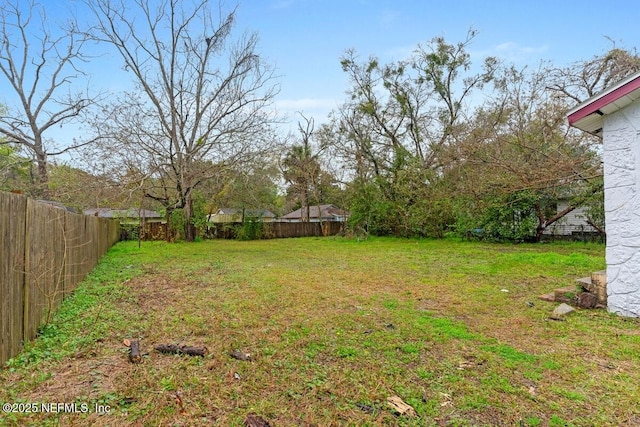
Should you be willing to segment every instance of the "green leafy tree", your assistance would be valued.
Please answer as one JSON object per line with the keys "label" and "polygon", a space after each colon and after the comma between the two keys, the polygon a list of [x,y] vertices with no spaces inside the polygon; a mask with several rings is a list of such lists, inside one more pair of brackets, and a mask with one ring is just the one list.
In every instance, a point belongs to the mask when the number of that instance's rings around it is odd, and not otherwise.
{"label": "green leafy tree", "polygon": [[225,171],[225,174],[217,178],[215,182],[203,183],[203,190],[207,189],[210,213],[216,208],[257,209],[265,209],[274,212],[280,212],[282,203],[279,193],[278,183],[280,173],[275,156],[266,155],[259,161],[254,162],[241,169],[232,169]]}
{"label": "green leafy tree", "polygon": [[[483,216],[482,209],[488,209],[498,201],[504,200],[507,205],[513,205],[516,212],[533,212],[537,222],[530,240],[539,240],[547,228],[574,210],[599,189],[593,184],[600,179],[602,172],[597,146],[598,140],[571,131],[566,122],[565,114],[569,107],[566,101],[549,89],[549,75],[545,69],[528,72],[507,67],[499,78],[492,99],[477,110],[475,120],[471,125],[472,130],[461,144],[457,145],[450,155],[452,168],[457,168],[458,180],[457,193],[466,193],[468,200],[472,200],[479,218]],[[570,197],[570,204],[560,212],[547,208],[555,205],[559,197]],[[524,231],[520,227],[519,232],[513,235],[514,239],[522,240]],[[526,210],[525,203],[532,203]],[[518,228],[511,223],[510,228]]]}
{"label": "green leafy tree", "polygon": [[[351,80],[350,98],[333,116],[330,134],[335,155],[350,168],[354,177],[350,192],[354,197],[351,208],[357,212],[351,219],[369,218],[368,228],[376,232],[403,235],[443,235],[446,227],[434,220],[438,217],[450,218],[450,205],[445,212],[436,213],[449,204],[440,187],[445,172],[448,167],[446,154],[449,147],[456,145],[467,129],[465,114],[470,96],[492,80],[498,63],[494,58],[487,58],[480,73],[470,73],[471,59],[467,49],[476,34],[471,30],[466,39],[458,44],[449,44],[442,38],[434,38],[426,45],[420,45],[408,60],[383,65],[373,56],[363,63],[359,61],[354,51],[347,51],[340,64]],[[378,198],[369,201],[358,198],[358,191],[371,191],[370,182],[377,186]],[[376,215],[358,214],[360,208],[371,209]]]}
{"label": "green leafy tree", "polygon": [[481,230],[481,236],[490,240],[519,242],[536,241],[536,228],[538,223],[537,210],[541,205],[538,195],[532,192],[526,191],[521,191],[514,193],[499,195],[488,201],[478,224]]}
{"label": "green leafy tree", "polygon": [[315,137],[313,119],[308,118],[301,114],[304,123],[299,122],[298,127],[300,135],[300,143],[290,147],[281,162],[282,174],[285,181],[288,185],[287,190],[287,197],[290,207],[302,207],[302,221],[309,221],[310,211],[310,206],[335,202],[340,192],[336,185],[335,177],[322,167],[322,156],[325,149],[324,145],[314,146],[312,141]]}
{"label": "green leafy tree", "polygon": [[585,200],[583,204],[585,212],[587,223],[595,229],[602,238],[606,237],[605,217],[604,206],[604,181],[602,177],[592,184],[595,188],[590,197]]}
{"label": "green leafy tree", "polygon": [[302,207],[303,213],[302,220],[308,222],[309,220],[309,209],[313,202],[312,194],[315,190],[315,187],[319,181],[320,170],[320,166],[318,162],[311,153],[309,145],[297,145],[292,147],[283,160],[283,175],[285,180],[289,185],[287,192],[289,197]]}
{"label": "green leafy tree", "polygon": [[31,167],[31,160],[20,155],[18,150],[13,144],[4,144],[0,141],[0,189],[6,191],[15,191],[28,193],[32,187],[30,178]]}

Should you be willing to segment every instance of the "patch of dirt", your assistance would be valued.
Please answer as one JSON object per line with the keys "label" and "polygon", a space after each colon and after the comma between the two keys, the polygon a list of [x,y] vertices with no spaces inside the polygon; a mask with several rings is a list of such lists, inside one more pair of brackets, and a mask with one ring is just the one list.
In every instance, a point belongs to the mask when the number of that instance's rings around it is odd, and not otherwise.
{"label": "patch of dirt", "polygon": [[519,419],[511,419],[499,408],[491,406],[478,411],[475,411],[466,413],[462,412],[463,418],[465,421],[470,423],[470,425],[479,426],[506,427],[511,427],[520,425]]}
{"label": "patch of dirt", "polygon": [[114,355],[114,356],[74,359],[69,360],[66,364],[59,366],[48,380],[37,387],[33,390],[29,400],[39,402],[55,401],[64,402],[74,402],[78,396],[83,396],[89,399],[95,399],[102,395],[116,390],[114,379],[116,374],[130,369],[125,359]]}
{"label": "patch of dirt", "polygon": [[135,295],[137,302],[137,307],[144,313],[168,307],[172,304],[179,301],[184,298],[184,292],[190,290],[189,282],[176,280],[162,275],[147,275],[130,280],[127,285],[131,288],[132,294]]}

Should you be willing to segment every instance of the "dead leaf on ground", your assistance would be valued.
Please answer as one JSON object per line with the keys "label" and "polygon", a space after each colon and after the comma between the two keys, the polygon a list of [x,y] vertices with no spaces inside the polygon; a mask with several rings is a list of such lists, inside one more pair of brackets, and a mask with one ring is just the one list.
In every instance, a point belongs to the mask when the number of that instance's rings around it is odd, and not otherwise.
{"label": "dead leaf on ground", "polygon": [[475,367],[477,365],[472,361],[467,360],[460,362],[457,369],[459,370],[463,370]]}
{"label": "dead leaf on ground", "polygon": [[396,396],[392,396],[387,398],[387,403],[400,415],[405,415],[411,417],[416,417],[417,413],[413,407],[405,403],[400,397]]}
{"label": "dead leaf on ground", "polygon": [[252,358],[250,353],[243,352],[238,350],[235,350],[230,352],[230,356],[238,360],[247,361],[251,360]]}
{"label": "dead leaf on ground", "polygon": [[173,394],[173,396],[174,400],[177,405],[178,406],[180,415],[186,415],[186,411],[184,407],[184,403],[182,399],[182,392],[178,391]]}
{"label": "dead leaf on ground", "polygon": [[440,395],[443,400],[442,402],[441,400],[440,406],[443,407],[447,406],[452,405],[452,400],[451,395],[446,393],[440,392]]}

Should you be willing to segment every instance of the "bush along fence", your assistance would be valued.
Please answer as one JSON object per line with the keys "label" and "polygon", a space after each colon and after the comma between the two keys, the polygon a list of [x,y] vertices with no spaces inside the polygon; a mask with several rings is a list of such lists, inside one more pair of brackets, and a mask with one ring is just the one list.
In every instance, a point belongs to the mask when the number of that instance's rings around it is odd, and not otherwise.
{"label": "bush along fence", "polygon": [[[248,240],[301,237],[312,237],[336,235],[345,232],[346,223],[338,222],[325,222],[321,224],[317,222],[304,223],[272,222],[248,222],[242,223],[220,223],[210,224],[201,236],[207,239],[229,239]],[[120,240],[162,240],[166,240],[167,230],[167,223],[148,223],[141,234],[139,225],[121,225],[120,234]]]}
{"label": "bush along fence", "polygon": [[263,222],[255,221],[257,222],[209,224],[205,236],[207,238],[214,238],[246,240],[299,237],[311,237],[336,235],[345,231],[346,223],[340,222]]}
{"label": "bush along fence", "polygon": [[121,224],[120,229],[120,240],[161,240],[167,240],[167,223],[158,223],[154,222],[152,223],[148,223],[143,227],[139,224]]}
{"label": "bush along fence", "polygon": [[72,213],[62,208],[30,199],[23,195],[0,192],[0,366],[21,351],[24,343],[36,337],[40,325],[47,322],[64,297],[70,294],[78,284],[95,266],[100,258],[119,238],[119,225],[117,221]]}

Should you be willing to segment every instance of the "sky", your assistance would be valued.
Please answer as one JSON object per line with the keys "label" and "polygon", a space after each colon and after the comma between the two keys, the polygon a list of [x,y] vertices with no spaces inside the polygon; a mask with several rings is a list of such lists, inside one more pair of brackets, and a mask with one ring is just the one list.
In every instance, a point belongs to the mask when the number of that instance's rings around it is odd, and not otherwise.
{"label": "sky", "polygon": [[281,78],[281,91],[277,99],[277,107],[288,114],[293,122],[298,121],[294,112],[299,111],[321,123],[328,114],[345,100],[349,82],[340,65],[340,58],[347,49],[353,48],[364,61],[372,54],[384,63],[406,59],[419,44],[425,45],[434,37],[444,37],[447,42],[456,43],[464,40],[470,27],[479,32],[468,49],[473,61],[479,64],[486,56],[496,56],[519,67],[535,67],[545,60],[559,66],[588,59],[612,48],[611,38],[619,47],[632,48],[640,47],[640,9],[635,1],[624,0],[613,2],[587,1],[455,0],[444,1],[416,0],[240,0],[237,16],[237,29],[258,31],[260,39],[260,49],[263,56],[276,66]]}
{"label": "sky", "polygon": [[[256,32],[260,40],[258,51],[266,61],[275,66],[280,88],[275,105],[280,112],[286,114],[291,121],[283,127],[295,130],[299,112],[314,118],[317,124],[326,121],[328,113],[346,100],[349,81],[340,66],[340,59],[347,49],[354,49],[363,61],[373,54],[383,63],[406,59],[419,44],[426,45],[433,37],[444,37],[449,44],[463,41],[471,28],[478,33],[468,49],[474,62],[479,65],[486,56],[496,56],[520,68],[526,66],[536,67],[543,61],[551,61],[556,67],[588,59],[612,48],[611,38],[620,47],[629,49],[640,47],[640,11],[635,0],[619,0],[615,2],[552,0],[523,1],[519,0],[453,0],[443,1],[421,0],[239,0],[235,33]],[[121,71],[121,60],[104,59],[88,69],[93,84],[107,87],[112,91],[126,88],[128,79]],[[50,14],[63,13],[62,0],[40,0]],[[0,81],[0,102],[9,101],[5,87]],[[236,0],[222,0],[227,10],[235,5]],[[73,4],[80,0],[66,0]]]}

